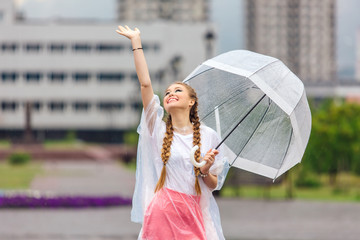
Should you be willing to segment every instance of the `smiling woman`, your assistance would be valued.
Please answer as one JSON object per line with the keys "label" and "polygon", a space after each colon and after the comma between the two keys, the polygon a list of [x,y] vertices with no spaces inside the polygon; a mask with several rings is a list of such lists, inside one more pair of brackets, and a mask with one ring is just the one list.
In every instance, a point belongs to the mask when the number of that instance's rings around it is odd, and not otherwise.
{"label": "smiling woman", "polygon": [[[126,26],[119,26],[117,32],[131,40],[134,56],[135,67],[141,88],[141,95],[144,108],[138,129],[139,137],[136,176],[136,184],[133,198],[132,221],[142,223],[142,229],[139,235],[139,239],[224,239],[221,226],[218,208],[212,194],[212,190],[221,188],[223,182],[218,176],[224,168],[226,161],[221,153],[222,149],[211,151],[221,141],[216,132],[205,126],[200,125],[198,114],[198,101],[196,93],[189,85],[179,82],[172,84],[166,89],[163,104],[167,114],[166,122],[163,121],[164,110],[160,105],[159,97],[154,94],[148,69],[144,54],[140,36],[140,30],[136,28],[133,30]],[[194,167],[190,160],[191,149],[196,145],[201,148],[194,153],[194,157],[198,163],[203,156],[204,165],[200,167]]]}

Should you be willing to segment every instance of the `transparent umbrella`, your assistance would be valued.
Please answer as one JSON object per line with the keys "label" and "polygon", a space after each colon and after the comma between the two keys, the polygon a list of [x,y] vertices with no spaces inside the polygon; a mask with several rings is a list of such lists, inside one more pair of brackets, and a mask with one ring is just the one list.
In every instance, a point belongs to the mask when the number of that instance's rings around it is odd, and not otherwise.
{"label": "transparent umbrella", "polygon": [[[228,157],[230,166],[237,167],[275,180],[279,176],[301,161],[310,135],[311,125],[311,115],[303,84],[299,78],[294,74],[279,60],[275,58],[244,50],[237,50],[222,54],[204,62],[193,71],[183,82],[190,85],[196,90],[199,101],[199,116],[202,123],[218,132],[223,140],[219,145],[224,144],[225,153]],[[200,166],[205,163],[198,163],[193,160],[193,165]],[[192,153],[196,152],[197,146],[194,146]]]}

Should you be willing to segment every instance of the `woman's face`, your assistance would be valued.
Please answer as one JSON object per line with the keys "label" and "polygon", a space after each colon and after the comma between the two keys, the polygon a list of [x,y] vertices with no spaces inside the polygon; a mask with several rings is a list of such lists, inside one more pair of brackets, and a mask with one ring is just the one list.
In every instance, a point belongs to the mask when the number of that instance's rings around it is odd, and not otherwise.
{"label": "woman's face", "polygon": [[179,109],[190,110],[193,105],[195,101],[191,98],[190,99],[189,93],[186,87],[180,84],[173,84],[169,86],[169,88],[165,91],[165,95],[163,101],[165,110],[169,113],[174,109]]}

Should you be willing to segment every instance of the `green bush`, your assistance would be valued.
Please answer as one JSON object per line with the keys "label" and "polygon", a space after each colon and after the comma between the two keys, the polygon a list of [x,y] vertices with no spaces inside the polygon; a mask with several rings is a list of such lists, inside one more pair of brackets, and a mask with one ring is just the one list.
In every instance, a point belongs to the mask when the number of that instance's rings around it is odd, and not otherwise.
{"label": "green bush", "polygon": [[138,142],[138,138],[139,136],[136,130],[137,129],[133,129],[131,130],[130,130],[124,133],[123,138],[124,145],[125,144],[131,146],[136,146]]}
{"label": "green bush", "polygon": [[11,165],[20,165],[28,163],[31,159],[31,158],[30,154],[23,152],[15,152],[17,153],[13,153],[9,156],[8,161]]}
{"label": "green bush", "polygon": [[65,137],[65,141],[68,142],[75,142],[77,137],[76,134],[76,132],[71,130],[72,131],[68,131]]}
{"label": "green bush", "polygon": [[337,186],[332,189],[332,193],[335,195],[348,195],[349,193],[349,188],[338,186]]}
{"label": "green bush", "polygon": [[301,188],[317,188],[321,187],[321,183],[319,179],[307,169],[306,170],[302,169],[297,177],[296,181],[295,182],[295,186]]}

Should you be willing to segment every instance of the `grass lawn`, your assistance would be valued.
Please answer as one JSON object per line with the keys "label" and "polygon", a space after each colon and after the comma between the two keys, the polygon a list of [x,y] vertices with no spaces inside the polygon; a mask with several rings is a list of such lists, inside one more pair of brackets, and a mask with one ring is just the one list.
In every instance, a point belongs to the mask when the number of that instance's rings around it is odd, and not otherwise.
{"label": "grass lawn", "polygon": [[29,163],[22,165],[11,165],[4,161],[0,163],[0,189],[4,190],[15,189],[28,189],[30,185],[33,178],[38,174],[42,173],[42,168],[40,162],[33,161]]}
{"label": "grass lawn", "polygon": [[44,148],[49,150],[53,150],[72,149],[82,149],[89,145],[90,144],[85,144],[81,142],[65,140],[48,140],[43,143]]}
{"label": "grass lawn", "polygon": [[11,144],[10,141],[6,140],[0,140],[0,149],[6,149],[10,148]]}
{"label": "grass lawn", "polygon": [[134,159],[128,163],[123,162],[120,158],[117,162],[120,166],[124,167],[129,170],[134,172],[135,175],[136,167],[136,159]]}

